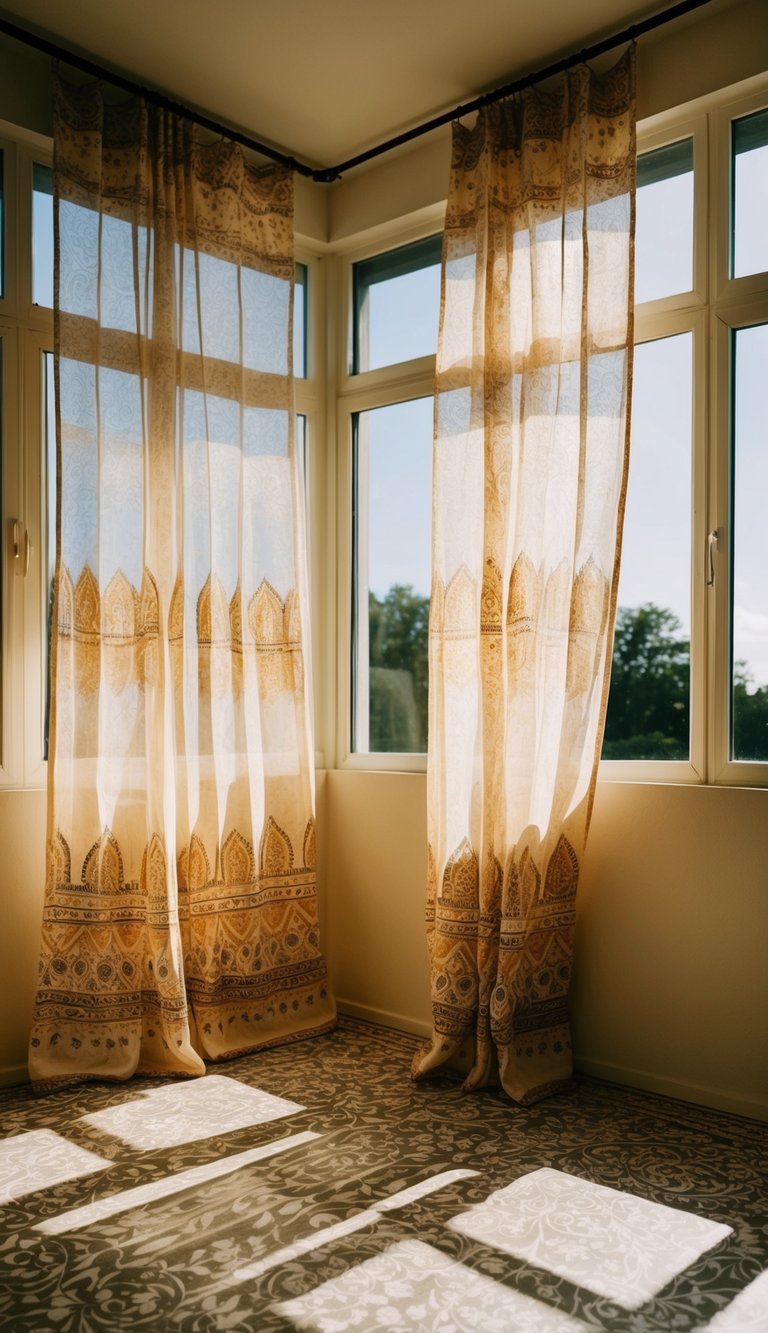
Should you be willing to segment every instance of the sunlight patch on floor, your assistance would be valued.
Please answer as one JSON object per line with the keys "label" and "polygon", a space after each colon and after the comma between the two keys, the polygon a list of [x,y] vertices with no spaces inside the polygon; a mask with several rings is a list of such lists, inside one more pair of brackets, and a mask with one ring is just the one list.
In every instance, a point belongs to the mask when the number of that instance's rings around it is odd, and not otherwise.
{"label": "sunlight patch on floor", "polygon": [[111,1166],[111,1161],[73,1144],[52,1130],[42,1129],[28,1132],[0,1141],[0,1204],[5,1204],[54,1185],[86,1176]]}
{"label": "sunlight patch on floor", "polygon": [[308,1235],[248,1266],[235,1271],[222,1287],[235,1285],[258,1278],[268,1271],[293,1261],[379,1221],[384,1213],[400,1209],[457,1181],[477,1175],[476,1171],[464,1169],[441,1173],[373,1204],[368,1208],[346,1219]]}
{"label": "sunlight patch on floor", "polygon": [[273,1121],[301,1112],[306,1108],[297,1103],[278,1097],[229,1077],[209,1074],[199,1079],[172,1083],[133,1095],[124,1101],[98,1112],[83,1117],[81,1122],[121,1140],[130,1146],[143,1151],[167,1148]]}
{"label": "sunlight patch on floor", "polygon": [[728,1306],[713,1317],[698,1333],[765,1333],[768,1328],[768,1270],[766,1270],[736,1296]]}
{"label": "sunlight patch on floor", "polygon": [[627,1310],[637,1309],[698,1258],[731,1233],[730,1227],[546,1167],[525,1175],[447,1224],[449,1229],[532,1264],[602,1297],[613,1299]]}
{"label": "sunlight patch on floor", "polygon": [[213,1162],[193,1168],[99,1200],[36,1224],[33,1229],[48,1235],[59,1235],[78,1230],[124,1213],[132,1209],[145,1206],[187,1190],[196,1189],[208,1182],[227,1175],[320,1138],[319,1134],[307,1131],[237,1154],[220,1158]]}
{"label": "sunlight patch on floor", "polygon": [[274,1312],[290,1320],[294,1327],[307,1333],[344,1333],[348,1330],[366,1330],[383,1327],[404,1331],[480,1329],[485,1333],[576,1333],[589,1325],[471,1269],[422,1241],[404,1240],[325,1283],[307,1295],[273,1305]]}

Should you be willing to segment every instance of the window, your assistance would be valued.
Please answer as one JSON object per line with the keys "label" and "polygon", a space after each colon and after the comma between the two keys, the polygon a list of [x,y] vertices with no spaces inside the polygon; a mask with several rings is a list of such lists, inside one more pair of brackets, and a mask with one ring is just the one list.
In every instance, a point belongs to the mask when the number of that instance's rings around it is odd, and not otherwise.
{"label": "window", "polygon": [[[743,97],[727,93],[701,101],[693,118],[672,112],[639,133],[636,250],[636,313],[631,453],[613,665],[601,774],[609,779],[768,783],[768,525],[764,520],[768,482],[764,396],[768,356],[768,84],[760,90]],[[424,748],[426,629],[427,576],[419,552],[429,525],[428,462],[431,434],[431,371],[439,306],[439,238],[434,236],[358,258],[351,267],[349,365],[341,386],[342,434],[353,460],[348,490],[353,515],[351,679],[341,704],[351,710],[351,762],[382,768]],[[405,613],[416,630],[406,654]]]}
{"label": "window", "polygon": [[[55,413],[53,361],[53,204],[50,147],[41,137],[19,131],[19,140],[0,140],[0,361],[3,531],[9,536],[0,549],[0,614],[2,618],[0,720],[0,786],[41,785],[45,780],[50,701],[48,683],[56,513]],[[317,426],[317,387],[311,375],[307,333],[310,316],[309,290],[313,279],[311,261],[297,263],[294,311],[294,363],[296,376],[297,448],[307,468],[310,439]],[[131,243],[129,229],[116,221],[106,242],[118,248]],[[108,291],[115,326],[121,326],[121,292]],[[257,346],[253,332],[253,354],[269,358],[269,346]],[[223,280],[220,272],[211,273],[211,280]]]}
{"label": "window", "polygon": [[712,99],[706,113],[690,123],[673,119],[642,141],[638,167],[635,372],[629,485],[612,679],[603,755],[606,775],[752,783],[768,782],[768,540],[762,514],[768,482],[765,440],[764,380],[768,366],[768,256],[764,218],[768,195],[768,89],[742,100]]}
{"label": "window", "polygon": [[352,505],[350,611],[351,647],[351,689],[342,748],[368,763],[374,754],[376,767],[422,765],[427,743],[427,639],[431,562],[431,498],[433,387],[440,290],[441,236],[431,235],[352,264],[350,363],[342,397],[341,428],[344,447],[351,462],[349,482]]}
{"label": "window", "polygon": [[692,558],[697,540],[695,513],[704,478],[701,450],[705,437],[700,380],[706,346],[704,239],[700,223],[707,123],[704,119],[675,126],[652,137],[647,148],[641,137],[637,169],[635,264],[635,337],[630,456],[611,681],[602,754],[602,775],[631,778],[656,777],[686,781],[703,778],[705,763],[702,731],[703,680],[693,648],[703,629],[704,594],[692,581]]}
{"label": "window", "polygon": [[0,606],[2,610],[0,784],[4,786],[35,785],[44,781],[45,719],[47,704],[47,627],[49,578],[47,548],[50,527],[45,497],[46,443],[52,436],[47,417],[52,408],[53,220],[49,148],[39,136],[20,134],[18,142],[7,138],[0,143],[0,250],[3,258],[0,304],[0,382],[2,393],[2,519],[5,538],[0,559]]}
{"label": "window", "polygon": [[421,241],[394,249],[355,264],[353,271],[353,374],[434,354],[436,349],[440,283],[441,236],[430,236]]}

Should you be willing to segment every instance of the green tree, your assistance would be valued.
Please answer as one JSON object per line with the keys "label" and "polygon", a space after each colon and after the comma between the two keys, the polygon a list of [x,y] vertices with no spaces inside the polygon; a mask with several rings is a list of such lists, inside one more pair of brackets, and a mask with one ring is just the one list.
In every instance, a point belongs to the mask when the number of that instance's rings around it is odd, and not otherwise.
{"label": "green tree", "polygon": [[602,756],[607,759],[687,759],[689,754],[690,642],[681,633],[681,622],[671,610],[648,603],[634,608],[619,607],[617,614],[610,691]]}
{"label": "green tree", "polygon": [[732,735],[733,757],[738,760],[768,761],[768,686],[752,687],[752,678],[744,662],[738,661],[734,664],[732,709]]}
{"label": "green tree", "polygon": [[416,594],[412,586],[395,584],[380,601],[373,592],[369,594],[369,658],[370,682],[369,744],[373,752],[418,752],[426,750],[428,681],[428,633],[429,599]]}

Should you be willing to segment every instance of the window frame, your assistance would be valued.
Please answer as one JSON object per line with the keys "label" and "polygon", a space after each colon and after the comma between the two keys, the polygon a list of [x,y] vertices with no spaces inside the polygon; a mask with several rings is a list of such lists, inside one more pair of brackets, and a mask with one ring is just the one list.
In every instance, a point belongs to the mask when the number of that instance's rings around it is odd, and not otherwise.
{"label": "window frame", "polygon": [[768,107],[768,76],[761,76],[716,97],[713,118],[712,154],[714,238],[710,250],[711,269],[710,344],[711,497],[709,531],[718,531],[718,554],[708,648],[711,667],[711,682],[709,698],[708,778],[713,784],[735,786],[768,786],[768,761],[743,761],[731,759],[731,625],[732,477],[731,473],[733,412],[733,335],[736,330],[768,322],[768,270],[736,278],[730,277],[731,198],[731,122]]}
{"label": "window frame", "polygon": [[[601,781],[768,786],[768,763],[730,760],[730,519],[731,395],[730,372],[732,330],[768,320],[768,278],[766,273],[730,278],[730,121],[768,107],[768,77],[760,76],[650,118],[638,126],[638,155],[689,137],[693,142],[694,189],[692,281],[690,290],[640,304],[635,309],[635,344],[683,333],[691,333],[693,364],[691,464],[691,642],[690,749],[689,760],[601,760],[598,775]],[[351,518],[353,501],[352,413],[433,392],[434,361],[431,357],[352,375],[353,263],[435,232],[436,211],[427,222],[407,229],[378,229],[369,244],[343,254],[338,299],[339,356],[337,368],[337,514],[350,517],[339,523],[337,546],[337,751],[342,768],[423,770],[427,756],[352,752],[353,667],[352,594],[354,550]],[[714,586],[707,584],[708,535],[719,532]]]}
{"label": "window frame", "polygon": [[2,726],[0,745],[0,789],[39,788],[46,784],[47,764],[43,757],[47,669],[46,592],[42,591],[44,535],[46,531],[45,497],[42,481],[43,443],[43,352],[53,352],[53,311],[32,301],[33,234],[32,229],[32,188],[34,163],[52,166],[52,142],[47,137],[0,120],[0,143],[4,164],[5,289],[0,301],[0,335],[3,339],[2,449],[3,457],[2,519],[4,536],[2,570],[2,632],[0,677]]}
{"label": "window frame", "polygon": [[354,264],[436,235],[443,231],[445,204],[424,211],[418,223],[378,228],[365,244],[348,247],[338,256],[336,285],[337,301],[338,354],[336,360],[336,420],[335,425],[337,514],[344,517],[337,525],[335,554],[337,567],[336,590],[337,617],[336,700],[336,766],[349,770],[425,772],[427,759],[425,752],[375,752],[354,750],[353,710],[360,705],[360,694],[355,685],[354,666],[357,645],[354,628],[355,528],[353,517],[355,502],[354,418],[359,413],[420,398],[434,398],[436,353],[366,371],[354,372]]}

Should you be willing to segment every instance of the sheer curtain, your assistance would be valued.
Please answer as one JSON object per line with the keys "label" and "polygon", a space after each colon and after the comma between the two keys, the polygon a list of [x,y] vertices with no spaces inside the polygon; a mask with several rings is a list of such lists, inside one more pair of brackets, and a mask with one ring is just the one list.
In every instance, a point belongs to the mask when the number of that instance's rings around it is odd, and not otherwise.
{"label": "sheer curtain", "polygon": [[635,143],[633,49],[608,74],[594,75],[586,66],[484,112],[471,130],[456,125],[446,227],[435,427],[428,785],[429,835],[428,926],[434,1038],[415,1058],[413,1076],[421,1078],[445,1062],[463,1062],[469,1088],[496,1078],[518,1102],[531,1102],[567,1084],[571,1075],[568,997],[574,929],[574,901],[594,790],[607,695],[626,476],[631,360]]}
{"label": "sheer curtain", "polygon": [[307,640],[301,483],[296,457],[292,378],[293,236],[292,176],[281,168],[254,169],[232,143],[199,144],[190,123],[138,100],[106,106],[98,84],[74,91],[58,79],[55,94],[56,348],[58,384],[58,536],[53,635],[47,874],[39,987],[30,1052],[30,1077],[41,1087],[80,1077],[129,1077],[133,1072],[202,1074],[203,1061],[316,1033],[333,1025],[334,1007],[319,946],[315,882],[313,757],[305,653]]}

